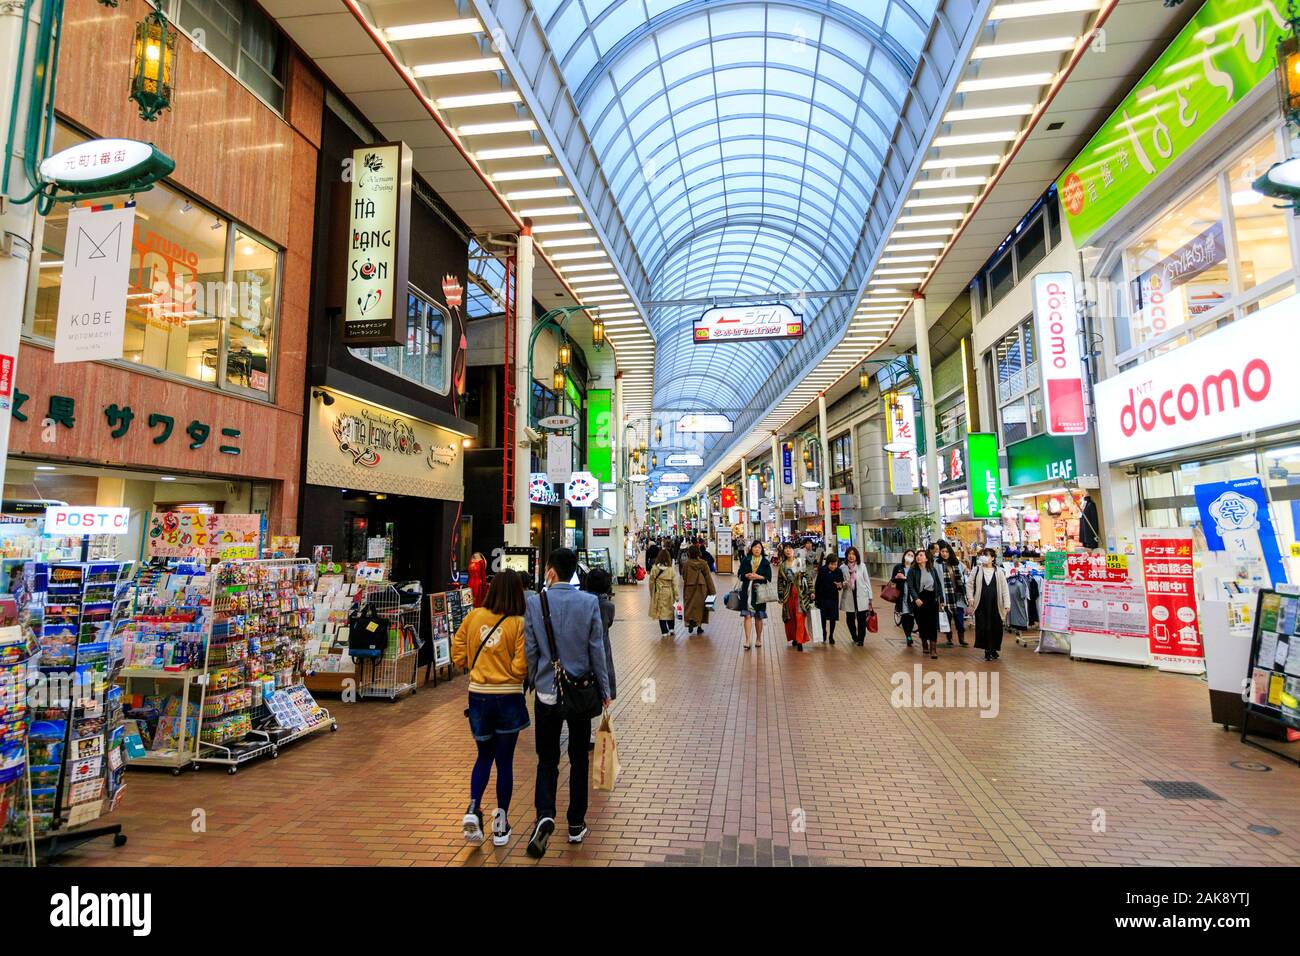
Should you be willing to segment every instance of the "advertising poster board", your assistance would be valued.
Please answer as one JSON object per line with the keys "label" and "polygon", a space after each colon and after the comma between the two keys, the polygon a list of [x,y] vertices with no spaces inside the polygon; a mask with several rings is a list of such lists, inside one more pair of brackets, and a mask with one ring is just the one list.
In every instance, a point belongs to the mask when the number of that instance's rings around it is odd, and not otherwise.
{"label": "advertising poster board", "polygon": [[1151,662],[1146,630],[1146,606],[1143,591],[1132,582],[1129,555],[1115,553],[1103,554],[1079,553],[1065,556],[1065,579],[1062,583],[1067,613],[1071,656],[1075,658],[1146,665]]}
{"label": "advertising poster board", "polygon": [[1193,561],[1193,537],[1190,529],[1143,529],[1138,534],[1147,608],[1146,621],[1152,660],[1160,669],[1200,674],[1204,669],[1204,655],[1199,625]]}
{"label": "advertising poster board", "polygon": [[1194,493],[1200,515],[1208,550],[1225,552],[1235,560],[1251,564],[1264,563],[1271,581],[1262,581],[1263,586],[1287,584],[1286,566],[1280,551],[1266,488],[1258,476],[1242,479],[1198,484],[1194,486]]}
{"label": "advertising poster board", "polygon": [[150,515],[147,532],[147,557],[200,557],[215,561],[223,553],[234,548],[251,548],[251,557],[260,554],[264,531],[264,516],[260,514],[212,514],[181,512],[155,512]]}

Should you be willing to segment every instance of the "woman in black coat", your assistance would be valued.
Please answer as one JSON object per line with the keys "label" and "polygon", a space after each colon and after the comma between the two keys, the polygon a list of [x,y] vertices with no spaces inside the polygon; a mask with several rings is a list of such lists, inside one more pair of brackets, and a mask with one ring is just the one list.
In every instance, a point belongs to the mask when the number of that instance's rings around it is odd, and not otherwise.
{"label": "woman in black coat", "polygon": [[915,562],[906,575],[905,598],[914,615],[916,628],[922,642],[923,652],[929,652],[931,659],[936,659],[939,616],[943,585],[939,572],[930,564],[928,551],[920,551],[915,554]]}
{"label": "woman in black coat", "polygon": [[907,549],[903,554],[901,562],[895,565],[890,577],[899,590],[899,597],[895,603],[895,609],[900,617],[900,621],[908,646],[913,646],[913,637],[914,617],[911,606],[906,602],[906,582],[907,574],[914,564],[915,550]]}
{"label": "woman in black coat", "polygon": [[814,601],[821,617],[824,642],[834,645],[834,632],[839,614],[840,592],[844,586],[844,577],[840,567],[838,555],[832,552],[828,554],[818,569],[814,586]]}

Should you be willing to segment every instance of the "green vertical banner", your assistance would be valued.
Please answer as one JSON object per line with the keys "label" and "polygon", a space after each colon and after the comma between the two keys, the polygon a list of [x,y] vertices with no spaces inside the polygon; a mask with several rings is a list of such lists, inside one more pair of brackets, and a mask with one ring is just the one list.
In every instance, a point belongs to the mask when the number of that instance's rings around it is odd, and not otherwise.
{"label": "green vertical banner", "polygon": [[1272,75],[1276,65],[1275,46],[1287,31],[1284,0],[1207,0],[1069,166],[1057,183],[1063,210],[1076,246],[1082,248],[1102,227],[1260,83]]}
{"label": "green vertical banner", "polygon": [[612,394],[610,389],[594,389],[587,392],[587,470],[601,483],[612,482]]}
{"label": "green vertical banner", "polygon": [[966,438],[967,450],[967,469],[971,514],[975,518],[990,518],[1000,516],[1002,508],[1002,499],[998,461],[997,436],[993,433],[969,433]]}

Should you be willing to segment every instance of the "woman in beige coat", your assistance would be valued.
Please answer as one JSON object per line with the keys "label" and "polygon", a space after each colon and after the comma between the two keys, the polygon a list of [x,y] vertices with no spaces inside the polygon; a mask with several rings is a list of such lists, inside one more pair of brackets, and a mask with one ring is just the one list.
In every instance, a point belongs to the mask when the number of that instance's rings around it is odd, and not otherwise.
{"label": "woman in beige coat", "polygon": [[700,548],[696,545],[691,545],[688,550],[688,557],[682,568],[683,617],[688,629],[688,633],[704,634],[702,625],[708,623],[709,615],[707,604],[707,597],[716,593],[715,585],[708,564],[700,556]]}
{"label": "woman in beige coat", "polygon": [[677,593],[675,578],[670,551],[666,548],[660,551],[648,576],[648,583],[650,600],[649,607],[649,616],[658,620],[662,637],[671,634],[675,629],[675,608]]}

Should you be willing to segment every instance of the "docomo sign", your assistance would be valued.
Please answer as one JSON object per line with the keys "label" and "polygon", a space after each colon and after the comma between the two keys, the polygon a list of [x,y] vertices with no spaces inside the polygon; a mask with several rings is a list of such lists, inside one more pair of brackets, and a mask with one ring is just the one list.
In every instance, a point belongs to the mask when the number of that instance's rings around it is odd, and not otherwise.
{"label": "docomo sign", "polygon": [[1040,361],[1047,411],[1047,433],[1060,435],[1078,435],[1087,433],[1087,420],[1084,408],[1082,370],[1078,338],[1078,316],[1073,274],[1068,273],[1045,273],[1034,277],[1034,310],[1035,324],[1042,353]]}
{"label": "docomo sign", "polygon": [[58,535],[124,534],[128,532],[130,509],[125,507],[83,507],[55,506],[47,508],[45,515],[45,535]]}
{"label": "docomo sign", "polygon": [[1300,420],[1300,377],[1289,367],[1300,350],[1300,296],[1293,296],[1140,366],[1096,385],[1099,459],[1103,462],[1124,460],[1238,434],[1287,424]]}

